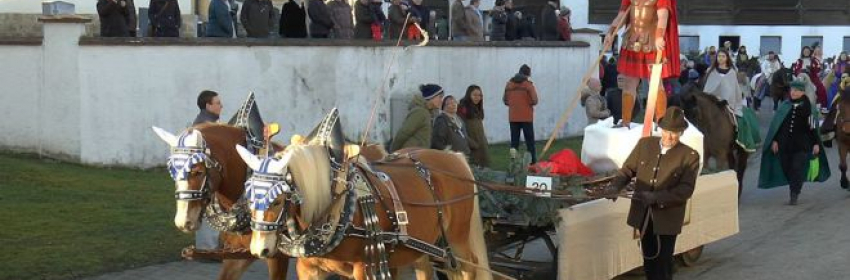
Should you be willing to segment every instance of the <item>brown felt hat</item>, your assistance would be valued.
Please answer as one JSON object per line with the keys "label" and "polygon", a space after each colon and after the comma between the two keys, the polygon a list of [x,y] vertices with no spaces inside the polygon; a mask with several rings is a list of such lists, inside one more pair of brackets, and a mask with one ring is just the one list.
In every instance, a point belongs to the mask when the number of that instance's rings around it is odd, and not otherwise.
{"label": "brown felt hat", "polygon": [[672,106],[667,108],[665,114],[659,123],[658,126],[665,130],[675,132],[682,132],[688,128],[688,124],[684,116],[684,112],[680,107]]}

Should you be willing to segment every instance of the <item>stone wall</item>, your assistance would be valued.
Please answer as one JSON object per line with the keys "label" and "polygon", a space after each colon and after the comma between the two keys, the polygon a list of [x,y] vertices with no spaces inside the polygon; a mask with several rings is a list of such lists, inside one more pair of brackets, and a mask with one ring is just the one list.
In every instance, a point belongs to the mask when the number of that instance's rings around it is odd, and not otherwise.
{"label": "stone wall", "polygon": [[[365,132],[372,105],[378,99],[376,121],[370,129],[369,141],[385,143],[395,134],[390,124],[404,118],[407,109],[404,102],[393,108],[391,100],[404,99],[416,94],[418,84],[439,82],[451,96],[462,97],[467,86],[474,84],[481,86],[485,95],[486,127],[490,142],[508,141],[507,108],[501,103],[505,82],[516,73],[521,64],[532,66],[532,78],[539,92],[540,102],[535,110],[535,132],[539,140],[549,136],[570,101],[576,96],[579,81],[598,53],[598,46],[581,42],[525,42],[477,43],[435,42],[425,47],[393,47],[389,42],[318,40],[273,40],[194,38],[83,38],[85,22],[45,22],[44,41],[0,39],[0,72],[0,84],[5,85],[0,98],[0,147],[64,158],[89,164],[147,167],[163,164],[168,152],[167,146],[155,136],[149,127],[158,126],[175,133],[189,126],[198,110],[194,102],[199,91],[210,89],[220,92],[224,106],[223,118],[229,118],[249,91],[254,91],[264,121],[282,124],[281,142],[296,133],[305,134],[333,107],[339,107],[344,133],[353,140]],[[586,123],[583,108],[577,107],[559,137],[581,134]]]}

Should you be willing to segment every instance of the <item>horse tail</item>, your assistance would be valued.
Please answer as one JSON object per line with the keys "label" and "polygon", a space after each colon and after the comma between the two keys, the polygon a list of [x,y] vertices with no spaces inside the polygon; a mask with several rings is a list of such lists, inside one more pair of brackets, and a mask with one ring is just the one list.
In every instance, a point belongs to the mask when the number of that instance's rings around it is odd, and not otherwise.
{"label": "horse tail", "polygon": [[[479,197],[475,195],[473,209],[471,216],[469,235],[469,239],[470,249],[477,259],[477,263],[480,268],[476,270],[476,280],[492,280],[493,278],[490,271],[489,262],[486,245],[484,237],[483,225],[479,209]],[[474,186],[476,193],[478,192],[478,187]]]}
{"label": "horse tail", "polygon": [[[478,266],[475,272],[475,280],[492,280],[493,278],[489,265],[489,261],[486,243],[485,242],[482,218],[480,213],[479,196],[475,195],[473,198],[473,208],[471,212],[467,244],[469,249],[474,256],[474,260],[469,260],[474,262]],[[465,163],[470,178],[474,178],[474,175],[465,158],[462,154],[456,153],[455,155]],[[478,193],[478,186],[473,183],[473,189],[475,193]]]}

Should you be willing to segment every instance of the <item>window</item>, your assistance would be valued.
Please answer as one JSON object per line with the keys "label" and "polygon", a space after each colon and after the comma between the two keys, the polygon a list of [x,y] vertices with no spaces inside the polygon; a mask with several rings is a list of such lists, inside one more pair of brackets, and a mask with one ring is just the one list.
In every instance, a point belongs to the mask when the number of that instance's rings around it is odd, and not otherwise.
{"label": "window", "polygon": [[766,56],[771,50],[777,54],[782,54],[781,45],[781,36],[761,36],[760,41],[760,56]]}
{"label": "window", "polygon": [[850,37],[844,37],[843,40],[843,51],[850,52]]}
{"label": "window", "polygon": [[680,52],[689,57],[695,57],[699,55],[700,51],[699,40],[699,36],[679,36]]}
{"label": "window", "polygon": [[812,47],[816,44],[822,47],[823,49],[823,37],[821,36],[803,36],[801,40],[802,43],[801,48],[807,46]]}
{"label": "window", "polygon": [[720,36],[718,42],[717,48],[725,47],[725,42],[728,42],[727,41],[731,43],[731,51],[733,54],[736,53],[740,45],[740,40],[741,40],[740,36]]}

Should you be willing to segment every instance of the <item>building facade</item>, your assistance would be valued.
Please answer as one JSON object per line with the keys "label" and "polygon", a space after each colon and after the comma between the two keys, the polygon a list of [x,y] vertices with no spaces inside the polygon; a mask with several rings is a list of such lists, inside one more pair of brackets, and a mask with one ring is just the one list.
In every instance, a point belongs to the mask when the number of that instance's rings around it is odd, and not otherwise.
{"label": "building facade", "polygon": [[[850,1],[794,0],[678,0],[678,10],[681,51],[686,54],[698,53],[711,46],[719,46],[726,41],[732,41],[735,50],[740,45],[746,46],[750,55],[765,55],[769,50],[780,54],[782,59],[786,61],[798,58],[803,46],[813,46],[816,42],[823,47],[824,58],[835,56],[844,51],[850,51]],[[582,0],[570,4],[573,11],[573,28],[591,28],[605,31],[616,15],[622,0]]]}

